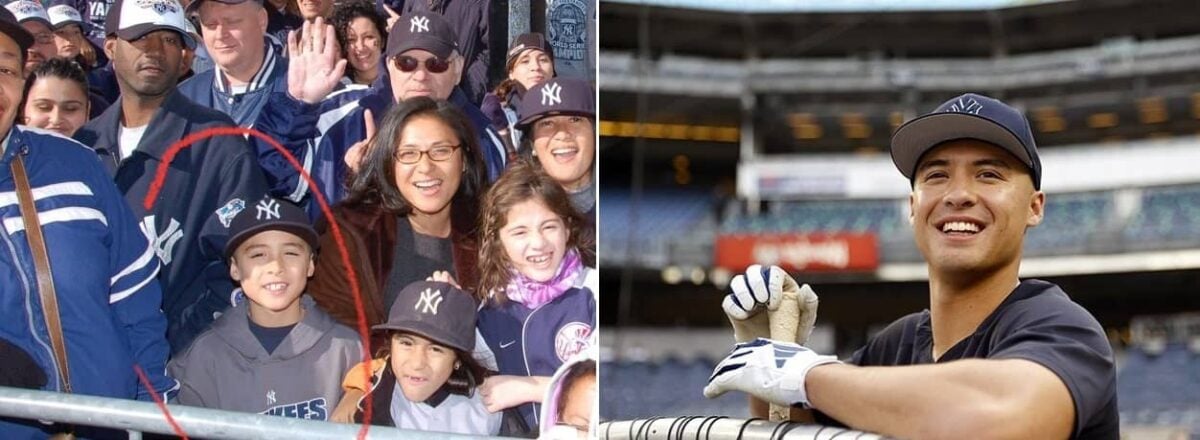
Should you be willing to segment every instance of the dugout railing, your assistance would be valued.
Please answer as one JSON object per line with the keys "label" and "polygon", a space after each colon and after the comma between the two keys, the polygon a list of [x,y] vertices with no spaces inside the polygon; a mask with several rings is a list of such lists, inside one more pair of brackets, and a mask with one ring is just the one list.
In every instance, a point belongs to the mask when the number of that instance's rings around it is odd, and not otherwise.
{"label": "dugout railing", "polygon": [[886,438],[875,434],[847,429],[811,424],[788,422],[775,422],[759,419],[744,419],[719,416],[685,416],[681,417],[661,417],[623,421],[612,421],[599,424],[598,430],[599,440],[678,440],[682,439],[709,440],[824,440],[829,439],[858,440],[874,440]]}
{"label": "dugout railing", "polygon": [[[140,440],[143,433],[172,435],[176,433],[159,407],[153,403],[101,397],[4,387],[0,387],[0,417],[5,417],[123,430],[128,431],[130,440]],[[321,439],[358,439],[362,425],[344,424],[218,410],[178,405],[168,405],[170,415],[189,438],[222,439],[290,439],[298,440]],[[398,439],[427,440],[440,439],[463,440],[499,437],[482,437],[371,426],[365,439]]]}

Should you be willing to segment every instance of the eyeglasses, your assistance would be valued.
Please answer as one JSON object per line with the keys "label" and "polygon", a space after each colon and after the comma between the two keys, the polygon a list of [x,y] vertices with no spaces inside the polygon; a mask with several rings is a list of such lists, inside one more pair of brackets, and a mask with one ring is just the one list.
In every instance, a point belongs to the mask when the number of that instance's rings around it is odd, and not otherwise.
{"label": "eyeglasses", "polygon": [[419,162],[424,155],[428,155],[430,160],[438,162],[449,160],[460,145],[454,145],[452,146],[440,146],[434,147],[428,150],[421,150],[413,148],[403,148],[396,151],[395,158],[399,163],[406,164],[414,164]]}
{"label": "eyeglasses", "polygon": [[[413,56],[402,55],[392,58],[393,65],[402,72],[408,73],[416,70],[422,62]],[[425,68],[428,72],[436,74],[446,72],[450,66],[450,60],[436,57],[429,58],[424,61]]]}

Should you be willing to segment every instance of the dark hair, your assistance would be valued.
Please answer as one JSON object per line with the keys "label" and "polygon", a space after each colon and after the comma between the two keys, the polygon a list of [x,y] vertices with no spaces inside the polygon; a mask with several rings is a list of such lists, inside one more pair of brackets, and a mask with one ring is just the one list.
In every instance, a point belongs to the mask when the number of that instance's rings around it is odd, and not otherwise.
{"label": "dark hair", "polygon": [[476,134],[471,122],[454,104],[422,96],[408,99],[393,105],[381,122],[374,141],[369,145],[359,172],[353,177],[344,203],[351,206],[378,206],[384,210],[398,216],[406,216],[412,213],[412,207],[395,185],[395,149],[406,125],[413,119],[419,117],[433,117],[447,125],[459,139],[465,167],[460,184],[451,201],[452,230],[469,234],[474,231],[479,195],[487,189],[486,171]]}
{"label": "dark hair", "polygon": [[[517,80],[507,77],[494,88],[493,92],[504,104],[509,105],[514,104],[509,101],[513,91],[518,90],[524,93],[525,89]],[[511,74],[521,56],[515,56],[507,60],[505,71],[506,74]],[[553,53],[548,53],[551,59],[551,64],[555,69],[555,73],[557,76],[557,69],[553,62]],[[541,49],[531,48],[525,50],[536,50],[541,51]]]}
{"label": "dark hair", "polygon": [[[462,366],[452,370],[451,375],[443,385],[448,392],[465,396],[472,397],[475,390],[486,378],[496,373],[487,369],[474,358],[471,353],[455,348],[449,347],[431,339],[430,343],[452,350],[456,357],[456,361]],[[391,354],[391,342],[395,337],[406,334],[418,336],[426,339],[430,339],[415,332],[399,330],[392,330],[387,332],[386,343],[378,350],[376,358],[389,358]],[[386,368],[391,368],[390,360]]]}
{"label": "dark hair", "polygon": [[480,235],[479,256],[480,278],[476,296],[483,302],[490,297],[498,304],[508,300],[502,288],[510,282],[510,263],[500,237],[500,231],[507,223],[507,215],[513,206],[529,200],[539,200],[563,220],[569,235],[566,248],[578,250],[585,265],[594,266],[593,235],[588,222],[572,205],[570,198],[563,188],[539,167],[524,160],[518,160],[512,164],[494,184],[485,196],[482,205],[479,230]]}
{"label": "dark hair", "polygon": [[566,406],[567,400],[564,395],[582,378],[589,376],[596,377],[596,362],[592,359],[586,359],[570,366],[568,372],[562,377],[555,413],[560,420],[544,422],[553,424],[561,421],[562,414]]}
{"label": "dark hair", "polygon": [[55,57],[42,63],[32,70],[26,80],[22,100],[18,109],[17,121],[24,118],[24,108],[28,100],[30,91],[38,79],[52,77],[64,79],[79,85],[84,97],[84,103],[89,105],[89,87],[87,77],[83,67],[73,60]]}
{"label": "dark hair", "polygon": [[[344,58],[349,59],[348,36],[348,30],[351,23],[358,18],[368,18],[380,34],[379,47],[382,56],[385,47],[388,34],[384,18],[375,8],[373,3],[361,0],[354,0],[335,5],[330,22],[334,26],[336,37]],[[353,80],[356,72],[353,66],[347,61],[344,76]]]}

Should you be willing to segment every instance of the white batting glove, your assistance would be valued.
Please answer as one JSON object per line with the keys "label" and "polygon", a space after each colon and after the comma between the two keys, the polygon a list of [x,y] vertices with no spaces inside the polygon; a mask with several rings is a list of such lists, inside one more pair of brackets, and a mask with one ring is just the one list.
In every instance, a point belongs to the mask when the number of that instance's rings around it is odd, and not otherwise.
{"label": "white batting glove", "polygon": [[808,407],[809,403],[805,388],[805,376],[815,366],[833,363],[842,363],[834,356],[824,356],[797,344],[778,342],[761,338],[750,342],[736,344],[731,354],[718,364],[703,391],[706,398],[715,398],[730,390],[742,391],[773,404],[791,406],[798,404]]}
{"label": "white batting glove", "polygon": [[722,306],[734,329],[734,334],[736,342],[747,342],[759,338],[771,338],[767,314],[761,312],[777,310],[785,293],[793,294],[798,298],[799,310],[788,311],[799,315],[799,325],[795,339],[790,342],[806,343],[815,322],[818,302],[817,294],[806,284],[801,286],[779,266],[764,267],[756,264],[747,268],[744,274],[739,274],[732,279],[730,285],[731,292],[724,298]]}

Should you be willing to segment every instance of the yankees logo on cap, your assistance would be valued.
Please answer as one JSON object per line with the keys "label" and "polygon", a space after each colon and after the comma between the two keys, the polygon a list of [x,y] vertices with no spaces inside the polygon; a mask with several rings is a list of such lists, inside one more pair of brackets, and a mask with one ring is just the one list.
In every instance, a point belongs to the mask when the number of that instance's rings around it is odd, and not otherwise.
{"label": "yankees logo on cap", "polygon": [[391,58],[410,50],[423,50],[431,53],[440,58],[447,59],[458,48],[457,35],[454,27],[439,14],[406,14],[397,19],[389,31],[385,54],[387,58]]}
{"label": "yankees logo on cap", "polygon": [[427,17],[421,16],[413,16],[410,21],[410,32],[418,33],[427,32],[429,31],[429,21]]}
{"label": "yankees logo on cap", "polygon": [[413,333],[429,339],[436,343],[467,352],[471,352],[474,348],[477,304],[471,294],[448,283],[435,281],[418,281],[405,286],[397,295],[392,305],[386,322],[372,327],[373,330],[391,330]]}
{"label": "yankees logo on cap", "polygon": [[225,259],[230,258],[241,244],[258,233],[270,230],[277,230],[287,232],[299,237],[307,243],[315,254],[319,247],[319,236],[311,225],[305,212],[297,206],[287,201],[282,201],[268,196],[255,203],[255,209],[242,209],[246,204],[239,199],[235,199],[215,213],[219,217],[233,215],[229,228],[229,237],[225,250]]}
{"label": "yankees logo on cap", "polygon": [[901,173],[912,181],[921,157],[931,149],[945,142],[962,139],[974,139],[989,143],[1003,149],[1014,156],[1027,167],[1036,189],[1040,189],[1042,168],[1038,152],[1029,123],[1020,110],[994,98],[972,93],[967,93],[944,102],[930,113],[907,122],[894,132],[891,144],[891,153],[893,161]]}
{"label": "yankees logo on cap", "polygon": [[566,115],[578,115],[595,119],[595,93],[590,83],[578,78],[553,78],[533,88],[536,92],[525,94],[519,106],[520,118],[517,123],[518,127],[524,129],[537,120],[547,116]]}
{"label": "yankees logo on cap", "polygon": [[422,291],[418,300],[414,308],[422,313],[427,314],[437,315],[438,311],[438,307],[441,303],[443,298],[440,290],[435,290],[428,288]]}
{"label": "yankees logo on cap", "polygon": [[543,106],[553,106],[561,104],[562,101],[560,96],[561,86],[554,82],[552,82],[545,85],[541,88],[542,99],[541,101]]}
{"label": "yankees logo on cap", "polygon": [[263,199],[257,204],[256,208],[257,210],[256,219],[261,221],[266,220],[276,219],[280,218],[279,207],[279,203],[274,199]]}

